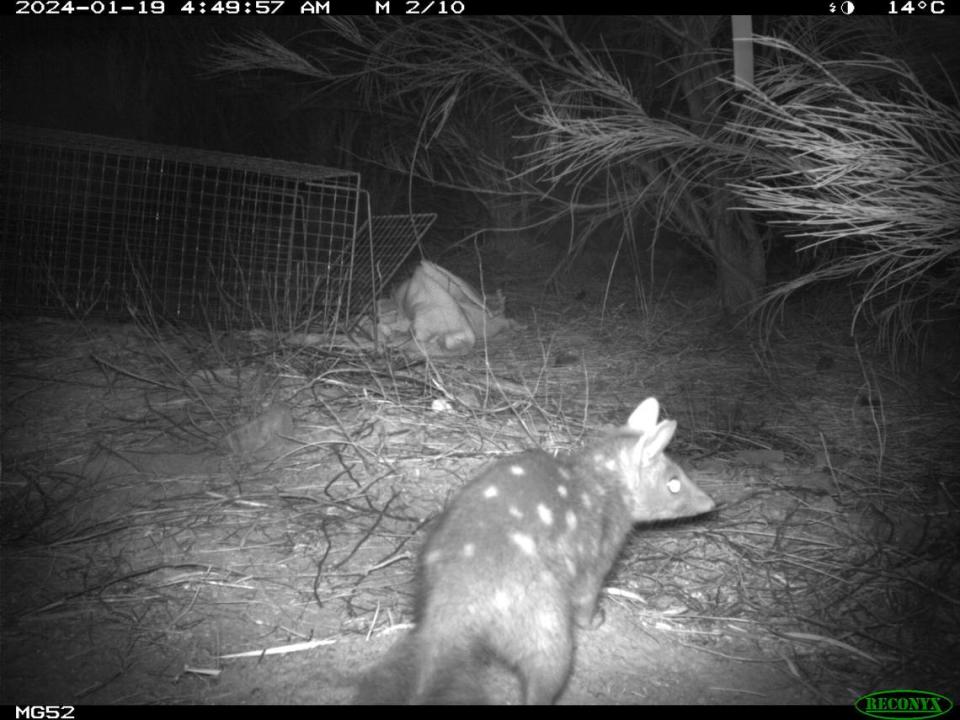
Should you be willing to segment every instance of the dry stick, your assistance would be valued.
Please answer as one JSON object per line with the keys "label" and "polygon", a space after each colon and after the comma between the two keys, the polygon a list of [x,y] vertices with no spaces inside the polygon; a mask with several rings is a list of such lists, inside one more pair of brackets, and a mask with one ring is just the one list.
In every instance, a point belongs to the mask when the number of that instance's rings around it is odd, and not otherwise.
{"label": "dry stick", "polygon": [[102,591],[107,588],[118,583],[147,575],[162,570],[174,568],[194,568],[203,569],[208,573],[214,569],[227,575],[241,575],[229,569],[206,564],[192,563],[176,563],[174,564],[159,564],[110,579],[91,587],[67,595],[59,600],[53,601],[39,608],[25,612],[24,616],[34,616],[63,605],[70,601],[89,594]]}
{"label": "dry stick", "polygon": [[366,541],[370,538],[382,521],[385,516],[390,505],[399,495],[399,491],[394,491],[383,507],[378,513],[373,523],[363,534],[360,539],[346,556],[339,562],[334,565],[335,570],[341,567],[355,555]]}
{"label": "dry stick", "polygon": [[332,542],[327,532],[325,524],[320,527],[327,545],[320,559],[317,562],[317,571],[315,575],[312,589],[313,595],[319,609],[323,607],[323,602],[319,596],[319,587],[320,581],[323,571],[323,566],[332,548]]}
{"label": "dry stick", "polygon": [[156,386],[174,392],[180,393],[183,388],[172,385],[126,370],[95,355],[90,356],[96,363],[109,368],[118,374],[129,377],[145,384]]}

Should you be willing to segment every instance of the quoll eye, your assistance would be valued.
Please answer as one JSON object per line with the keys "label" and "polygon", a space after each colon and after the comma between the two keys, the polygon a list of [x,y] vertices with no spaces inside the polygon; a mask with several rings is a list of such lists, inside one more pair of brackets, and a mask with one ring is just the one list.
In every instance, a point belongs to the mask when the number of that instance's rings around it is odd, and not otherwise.
{"label": "quoll eye", "polygon": [[667,487],[669,492],[673,494],[678,494],[681,490],[681,483],[680,479],[676,477],[672,477],[667,483]]}

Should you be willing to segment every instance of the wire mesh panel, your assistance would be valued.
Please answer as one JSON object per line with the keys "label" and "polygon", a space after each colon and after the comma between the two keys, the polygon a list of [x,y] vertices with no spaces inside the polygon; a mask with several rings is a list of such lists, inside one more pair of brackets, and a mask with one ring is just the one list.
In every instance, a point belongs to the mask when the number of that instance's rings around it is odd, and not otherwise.
{"label": "wire mesh panel", "polygon": [[[368,216],[371,221],[362,223],[357,242],[368,242],[371,252],[358,253],[355,271],[355,292],[359,297],[370,298],[370,302],[360,306],[360,312],[365,312],[373,306],[373,300],[384,292],[387,285],[438,217],[434,213]],[[368,257],[372,262],[365,262]]]}
{"label": "wire mesh panel", "polygon": [[[228,324],[292,325],[309,316],[315,324],[331,330],[373,299],[351,293],[357,252],[371,253],[370,243],[356,244],[360,175],[323,167],[3,124],[0,128],[0,230],[2,234],[0,294],[6,310],[115,316],[146,308],[165,317]],[[361,256],[360,265],[368,267],[373,258]]]}

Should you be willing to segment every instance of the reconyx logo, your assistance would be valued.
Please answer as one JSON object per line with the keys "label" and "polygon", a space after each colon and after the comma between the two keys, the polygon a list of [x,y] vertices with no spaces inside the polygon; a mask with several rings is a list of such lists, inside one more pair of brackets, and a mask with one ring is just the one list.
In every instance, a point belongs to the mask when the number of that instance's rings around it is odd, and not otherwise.
{"label": "reconyx logo", "polygon": [[861,713],[869,717],[881,720],[923,720],[927,718],[933,718],[946,714],[953,706],[953,702],[945,696],[927,691],[900,689],[873,692],[862,696],[856,700],[855,707]]}

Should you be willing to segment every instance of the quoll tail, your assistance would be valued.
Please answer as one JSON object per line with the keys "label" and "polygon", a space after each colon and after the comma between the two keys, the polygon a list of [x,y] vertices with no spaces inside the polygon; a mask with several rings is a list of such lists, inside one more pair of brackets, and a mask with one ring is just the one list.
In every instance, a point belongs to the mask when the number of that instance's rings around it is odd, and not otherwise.
{"label": "quoll tail", "polygon": [[407,704],[412,701],[413,686],[415,681],[414,646],[410,633],[395,644],[384,659],[366,672],[359,683],[353,704],[366,705],[384,705]]}
{"label": "quoll tail", "polygon": [[418,638],[415,630],[397,642],[388,653],[386,658],[366,672],[359,683],[354,703],[360,705],[433,704],[451,705],[468,704],[485,704],[490,701],[483,689],[481,680],[483,663],[471,653],[447,652],[443,658],[436,658],[436,662],[421,662],[418,653]]}
{"label": "quoll tail", "polygon": [[420,679],[421,688],[415,692],[410,702],[426,705],[483,705],[491,702],[485,691],[483,684],[486,663],[481,662],[471,653],[449,652],[429,670],[430,665],[419,667],[423,675]]}

